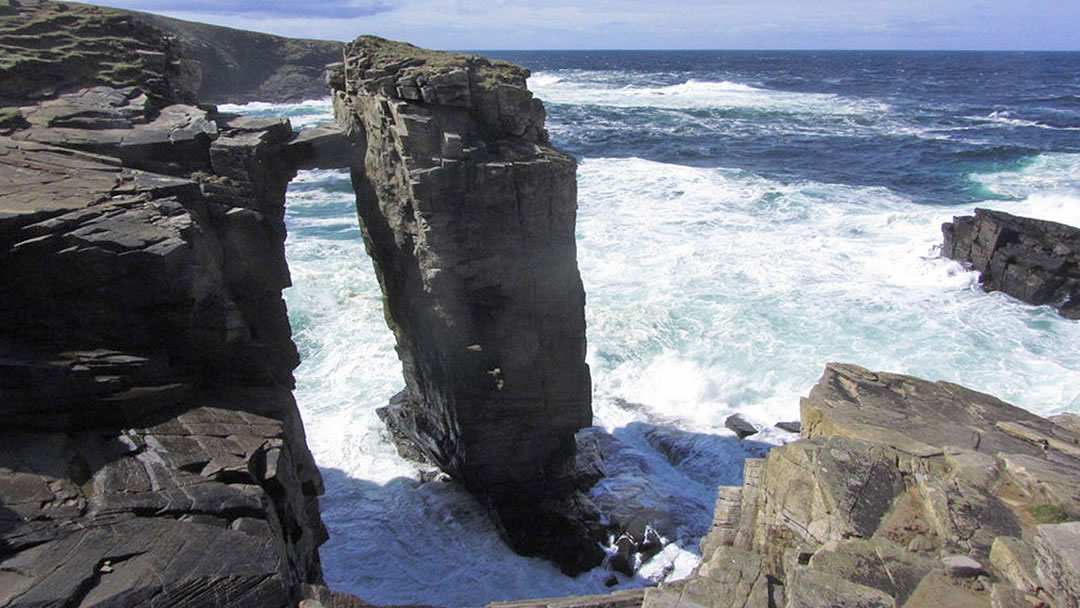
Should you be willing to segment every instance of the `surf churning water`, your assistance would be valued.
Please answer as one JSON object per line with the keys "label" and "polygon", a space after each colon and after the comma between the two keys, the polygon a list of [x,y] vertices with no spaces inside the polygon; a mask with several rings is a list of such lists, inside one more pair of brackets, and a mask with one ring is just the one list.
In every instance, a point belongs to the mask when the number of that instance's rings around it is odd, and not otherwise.
{"label": "surf churning water", "polygon": [[[770,425],[798,418],[798,404],[830,360],[956,382],[1045,415],[1080,410],[1080,324],[1000,294],[983,294],[974,274],[939,256],[940,223],[981,206],[1080,226],[1080,55],[1072,53],[510,52],[493,54],[533,68],[530,87],[546,104],[553,143],[579,158],[578,257],[588,297],[587,316],[596,423],[619,440],[609,446],[609,476],[595,491],[601,505],[632,500],[672,512],[674,542],[621,588],[686,575],[697,561],[697,541],[708,528],[716,484],[740,484],[742,460],[793,436]],[[329,585],[375,603],[462,606],[507,599],[605,592],[606,570],[566,579],[552,564],[511,554],[478,505],[452,482],[419,482],[420,467],[398,457],[375,413],[403,384],[372,266],[362,247],[347,171],[307,171],[289,186],[287,254],[295,285],[285,293],[300,357],[296,391],[312,449],[328,484],[322,512],[332,536],[321,552]],[[289,105],[249,104],[224,110],[291,117],[296,127],[331,120],[328,101]],[[741,443],[722,425],[733,412],[769,429]]]}

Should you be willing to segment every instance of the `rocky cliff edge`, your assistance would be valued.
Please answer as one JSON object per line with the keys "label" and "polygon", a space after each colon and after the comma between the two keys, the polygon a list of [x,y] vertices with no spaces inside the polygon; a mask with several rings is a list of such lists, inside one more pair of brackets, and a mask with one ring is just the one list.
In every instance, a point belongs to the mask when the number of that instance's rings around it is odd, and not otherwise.
{"label": "rocky cliff edge", "polygon": [[[23,100],[0,116],[0,326],[0,558],[0,606],[294,606],[322,580],[317,548],[326,538],[316,502],[322,487],[291,392],[297,357],[280,291],[290,283],[284,256],[284,191],[300,157],[318,156],[319,137],[296,138],[286,119],[250,119],[187,103],[192,91],[173,78],[182,59],[171,56],[164,34],[98,7],[18,1],[12,14],[0,15],[3,44],[20,43],[18,55],[3,55],[0,76],[8,101],[21,94]],[[57,54],[85,61],[55,63]]]}
{"label": "rocky cliff edge", "polygon": [[645,607],[885,607],[992,606],[996,608],[1073,607],[1080,601],[1078,536],[1080,532],[1080,429],[1075,416],[1064,415],[1049,421],[982,393],[953,384],[867,370],[853,365],[831,364],[802,404],[802,439],[771,450],[767,458],[747,460],[742,487],[720,487],[713,530],[702,543],[703,560],[691,578],[646,591]]}

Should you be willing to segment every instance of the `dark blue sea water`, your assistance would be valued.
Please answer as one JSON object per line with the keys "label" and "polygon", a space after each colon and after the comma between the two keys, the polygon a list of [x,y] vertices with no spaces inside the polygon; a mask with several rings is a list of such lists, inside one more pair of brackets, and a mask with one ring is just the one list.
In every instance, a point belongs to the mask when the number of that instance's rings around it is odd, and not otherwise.
{"label": "dark blue sea water", "polygon": [[[1080,324],[998,294],[984,294],[973,274],[939,255],[940,223],[980,205],[1080,226],[1080,53],[710,52],[520,52],[487,53],[531,67],[530,87],[546,104],[552,143],[579,158],[578,258],[588,297],[587,317],[596,427],[619,438],[621,448],[608,454],[609,477],[593,491],[600,504],[631,502],[668,511],[676,525],[667,548],[634,579],[619,579],[622,588],[685,575],[697,561],[697,542],[709,524],[716,484],[740,484],[742,459],[761,450],[738,441],[723,427],[724,418],[737,411],[766,429],[758,438],[768,444],[793,439],[769,426],[798,417],[798,404],[830,360],[957,382],[1043,414],[1080,410]],[[510,554],[472,499],[450,482],[419,483],[417,466],[399,459],[373,411],[401,387],[400,367],[383,317],[378,286],[359,237],[347,172],[312,170],[293,181],[288,200],[288,254],[294,285],[285,295],[301,357],[296,388],[311,445],[328,484],[322,512],[332,535],[322,552],[329,584],[381,604],[481,605],[493,600],[606,591],[603,571],[568,580],[549,564]],[[299,127],[329,119],[329,101],[289,105],[247,104],[241,112],[289,115]]]}
{"label": "dark blue sea water", "polygon": [[[649,52],[588,52],[503,52],[489,55],[519,63],[574,89],[548,97],[547,80],[539,95],[548,100],[560,144],[580,157],[633,157],[700,167],[738,167],[781,180],[810,179],[832,183],[889,187],[919,202],[951,204],[985,200],[987,191],[968,177],[973,173],[1018,169],[1039,153],[1080,153],[1080,53],[888,52],[711,52],[689,51]],[[606,100],[588,95],[623,90],[631,94],[619,100]]]}

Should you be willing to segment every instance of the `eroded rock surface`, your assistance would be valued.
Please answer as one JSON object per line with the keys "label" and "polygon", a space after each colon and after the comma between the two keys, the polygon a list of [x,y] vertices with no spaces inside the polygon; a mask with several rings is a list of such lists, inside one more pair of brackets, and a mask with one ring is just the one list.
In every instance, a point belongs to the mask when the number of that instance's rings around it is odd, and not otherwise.
{"label": "eroded rock surface", "polygon": [[1080,228],[1043,220],[1015,216],[999,211],[976,209],[974,216],[954,217],[953,222],[942,225],[944,237],[943,255],[964,262],[980,273],[980,281],[986,290],[1003,292],[1030,304],[1054,306],[1064,317],[1080,320]]}
{"label": "eroded rock surface", "polygon": [[352,173],[364,238],[384,293],[387,320],[396,338],[407,388],[383,414],[391,426],[429,459],[489,501],[515,550],[556,558],[568,572],[578,572],[597,564],[603,557],[579,512],[589,510],[572,471],[574,432],[592,423],[590,377],[585,360],[584,295],[575,254],[576,183],[574,159],[548,146],[543,105],[525,89],[526,69],[473,56],[428,51],[371,37],[362,37],[346,46],[347,62],[332,67],[330,76],[337,119],[355,139]]}
{"label": "eroded rock surface", "polygon": [[0,141],[0,323],[5,327],[0,350],[0,606],[291,606],[301,599],[306,585],[322,582],[317,547],[327,538],[316,504],[323,484],[310,454],[291,390],[297,357],[280,291],[290,283],[284,256],[283,190],[294,171],[284,150],[294,134],[286,119],[245,119],[186,104],[160,106],[143,88],[99,86],[19,109],[24,123]]}
{"label": "eroded rock surface", "polygon": [[713,530],[702,543],[703,560],[692,578],[648,591],[644,606],[1019,606],[1076,606],[1073,538],[1076,524],[1059,522],[1080,519],[1080,434],[987,395],[952,384],[870,371],[851,365],[831,364],[802,404],[802,440],[773,449],[765,459],[747,461],[742,488],[721,488]]}

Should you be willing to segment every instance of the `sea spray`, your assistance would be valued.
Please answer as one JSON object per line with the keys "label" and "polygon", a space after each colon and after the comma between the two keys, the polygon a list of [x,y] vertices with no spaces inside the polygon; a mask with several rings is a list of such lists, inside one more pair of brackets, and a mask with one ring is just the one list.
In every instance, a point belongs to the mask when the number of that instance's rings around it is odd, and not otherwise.
{"label": "sea spray", "polygon": [[[978,287],[976,275],[938,255],[941,223],[980,206],[1080,225],[1080,148],[1067,128],[1080,126],[1074,95],[1046,93],[1078,87],[1075,74],[1048,57],[1037,83],[1023,79],[1028,66],[1045,58],[1017,54],[979,55],[748,53],[518,53],[505,56],[535,68],[530,84],[545,99],[553,142],[579,157],[578,258],[588,297],[589,362],[593,370],[595,423],[618,439],[597,500],[638,499],[675,512],[670,545],[623,588],[685,573],[696,561],[696,539],[708,526],[714,485],[740,483],[742,459],[793,437],[770,424],[798,417],[798,403],[830,360],[957,382],[1043,414],[1080,410],[1080,324]],[[329,584],[379,604],[480,605],[493,600],[607,591],[603,570],[568,580],[549,564],[510,554],[472,498],[451,482],[420,482],[422,466],[398,458],[373,410],[401,388],[400,368],[382,312],[378,286],[361,242],[346,171],[301,172],[289,190],[287,251],[294,285],[285,295],[301,357],[296,390],[311,445],[328,484],[321,505],[332,538],[321,550]],[[228,106],[230,111],[291,115],[300,127],[331,120],[326,101],[290,106]],[[747,442],[737,441],[722,424],[734,412],[767,429]],[[983,82],[964,62],[1000,62],[999,81]]]}

